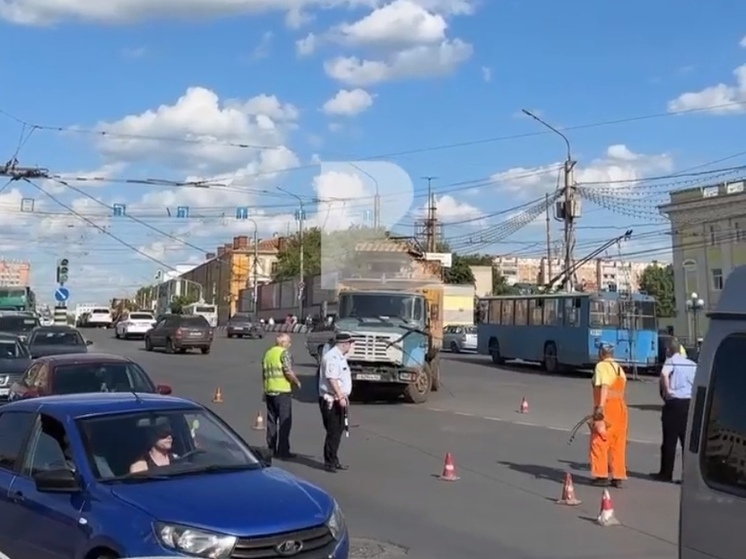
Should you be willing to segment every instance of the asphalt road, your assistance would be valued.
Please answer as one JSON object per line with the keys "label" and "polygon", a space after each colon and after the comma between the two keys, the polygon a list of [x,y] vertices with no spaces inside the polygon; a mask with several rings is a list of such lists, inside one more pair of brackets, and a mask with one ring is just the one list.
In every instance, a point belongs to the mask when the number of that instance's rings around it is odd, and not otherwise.
{"label": "asphalt road", "polygon": [[[277,464],[325,488],[337,498],[346,514],[355,543],[354,559],[451,559],[458,556],[473,559],[672,559],[676,558],[679,486],[656,484],[646,479],[646,474],[657,469],[660,421],[656,384],[649,382],[631,382],[627,388],[630,407],[629,481],[625,488],[611,492],[620,527],[602,528],[593,523],[600,507],[601,490],[587,485],[587,434],[583,429],[573,445],[567,445],[569,431],[590,409],[590,387],[587,375],[572,377],[549,377],[532,368],[493,367],[486,357],[444,354],[444,388],[425,405],[373,404],[352,406],[350,438],[343,440],[340,456],[352,469],[333,476],[322,471],[319,460],[323,436],[314,388],[315,368],[303,345],[303,335],[295,336],[293,352],[304,385],[294,407],[293,450],[300,454],[299,461]],[[172,384],[175,394],[207,403],[253,444],[263,444],[263,433],[251,429],[256,413],[262,411],[260,359],[273,340],[229,340],[220,332],[210,354],[170,355],[144,352],[142,341],[117,341],[110,330],[84,331],[98,350],[129,356],[139,362],[157,382]],[[567,470],[573,474],[580,507],[566,507],[555,504],[561,493],[561,482]],[[460,481],[451,484],[437,480],[446,451],[453,454]],[[517,413],[522,396],[528,398],[529,414]],[[224,403],[210,404],[213,393],[220,386]]]}

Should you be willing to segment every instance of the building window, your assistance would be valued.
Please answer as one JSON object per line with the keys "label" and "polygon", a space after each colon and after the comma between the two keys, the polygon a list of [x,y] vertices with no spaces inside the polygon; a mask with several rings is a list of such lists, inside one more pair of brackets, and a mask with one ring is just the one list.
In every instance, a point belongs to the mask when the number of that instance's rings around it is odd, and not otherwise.
{"label": "building window", "polygon": [[271,264],[270,271],[271,276],[273,276],[274,277],[277,272],[277,271],[279,264],[277,261],[273,261]]}
{"label": "building window", "polygon": [[712,366],[710,396],[704,415],[704,434],[700,451],[702,474],[705,482],[717,490],[746,497],[746,490],[743,481],[746,476],[746,468],[741,462],[746,451],[746,415],[742,413],[743,404],[741,396],[746,390],[746,375],[742,374],[742,357],[746,349],[746,336],[742,334],[734,334],[725,338],[715,352]]}
{"label": "building window", "polygon": [[715,246],[718,244],[719,238],[719,227],[716,225],[710,225],[709,228],[709,232],[710,242],[711,246]]}
{"label": "building window", "polygon": [[723,289],[723,273],[722,269],[718,268],[711,269],[712,281],[712,286],[713,290],[719,291]]}
{"label": "building window", "polygon": [[733,222],[733,229],[732,233],[731,238],[730,240],[737,243],[742,241],[743,239],[743,233],[740,228],[740,226],[738,222]]}
{"label": "building window", "polygon": [[699,293],[697,261],[690,259],[683,262],[684,276],[684,284],[685,296],[688,297],[692,293]]}

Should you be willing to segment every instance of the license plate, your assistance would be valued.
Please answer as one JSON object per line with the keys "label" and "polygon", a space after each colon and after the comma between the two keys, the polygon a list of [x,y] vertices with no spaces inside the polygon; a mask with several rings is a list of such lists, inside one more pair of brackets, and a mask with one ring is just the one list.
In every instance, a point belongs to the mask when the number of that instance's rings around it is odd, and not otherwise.
{"label": "license plate", "polygon": [[190,335],[192,337],[202,337],[203,334],[200,332],[191,332]]}
{"label": "license plate", "polygon": [[381,375],[379,374],[357,374],[355,377],[356,380],[376,381],[380,381],[381,379]]}
{"label": "license plate", "polygon": [[9,395],[9,388],[0,388],[0,396],[5,396]]}

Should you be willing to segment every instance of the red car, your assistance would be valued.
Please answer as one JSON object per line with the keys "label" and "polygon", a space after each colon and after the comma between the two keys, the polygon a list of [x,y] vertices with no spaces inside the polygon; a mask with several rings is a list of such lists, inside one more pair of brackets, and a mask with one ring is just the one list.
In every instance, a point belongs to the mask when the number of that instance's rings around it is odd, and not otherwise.
{"label": "red car", "polygon": [[19,380],[10,386],[9,401],[27,398],[52,395],[105,392],[127,392],[169,394],[173,391],[170,386],[160,384],[156,385],[139,365],[126,357],[106,354],[86,353],[88,354],[67,354],[55,355],[38,358],[32,363]]}

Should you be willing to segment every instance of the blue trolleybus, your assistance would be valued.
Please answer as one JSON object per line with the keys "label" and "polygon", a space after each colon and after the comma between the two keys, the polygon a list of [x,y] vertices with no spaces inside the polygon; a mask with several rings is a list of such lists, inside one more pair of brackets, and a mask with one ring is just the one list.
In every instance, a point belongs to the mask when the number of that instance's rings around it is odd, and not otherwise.
{"label": "blue trolleybus", "polygon": [[658,337],[655,312],[655,299],[649,295],[636,294],[629,296],[611,292],[593,293],[563,293],[559,294],[485,297],[479,300],[478,353],[491,356],[494,363],[501,364],[506,360],[515,359],[541,363],[547,372],[554,373],[569,369],[593,368],[598,359],[598,348],[603,343],[613,344],[617,361],[637,370],[654,369],[658,356]]}

